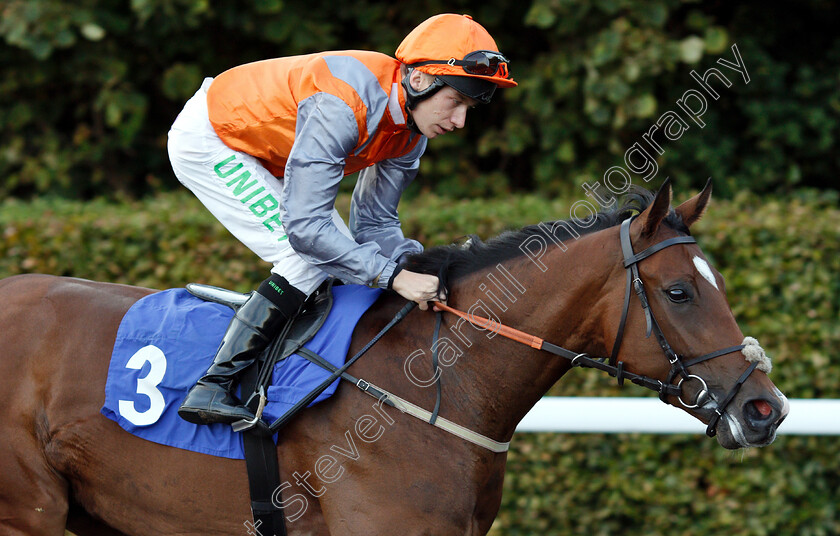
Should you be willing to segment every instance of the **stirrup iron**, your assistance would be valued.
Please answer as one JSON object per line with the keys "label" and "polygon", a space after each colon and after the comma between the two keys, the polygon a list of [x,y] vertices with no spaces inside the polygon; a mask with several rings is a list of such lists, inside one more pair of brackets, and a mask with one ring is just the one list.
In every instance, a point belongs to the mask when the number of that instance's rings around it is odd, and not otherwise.
{"label": "stirrup iron", "polygon": [[253,393],[249,399],[244,405],[247,407],[252,401],[254,396],[259,396],[259,402],[254,418],[250,420],[244,419],[232,423],[231,426],[234,432],[241,432],[249,430],[257,426],[261,421],[261,416],[264,410],[267,401],[264,388],[261,384],[258,392]]}

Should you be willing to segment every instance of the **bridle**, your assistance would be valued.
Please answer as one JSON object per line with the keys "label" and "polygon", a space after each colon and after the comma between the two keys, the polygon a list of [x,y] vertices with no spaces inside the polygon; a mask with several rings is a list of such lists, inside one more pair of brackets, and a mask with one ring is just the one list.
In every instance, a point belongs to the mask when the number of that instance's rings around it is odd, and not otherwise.
{"label": "bridle", "polygon": [[[651,246],[639,253],[634,253],[630,236],[630,226],[635,216],[622,221],[619,233],[623,257],[623,262],[627,275],[623,308],[618,330],[611,354],[609,358],[592,357],[585,353],[578,353],[547,342],[537,337],[484,318],[468,314],[441,303],[434,304],[437,309],[453,313],[476,325],[495,332],[510,339],[570,360],[572,366],[599,369],[616,378],[619,385],[623,385],[625,379],[641,386],[658,392],[661,400],[666,403],[669,396],[674,396],[686,409],[693,409],[712,404],[713,413],[705,433],[711,437],[715,436],[717,426],[726,409],[747,379],[760,363],[752,362],[721,401],[714,401],[703,377],[688,372],[689,368],[703,362],[744,349],[744,344],[732,346],[687,360],[672,349],[653,314],[643,282],[640,277],[638,265],[641,261],[666,248],[675,245],[697,243],[692,236],[680,236],[667,239]],[[622,343],[631,300],[631,288],[638,297],[646,319],[646,338],[653,333],[670,364],[670,371],[664,381],[625,370],[623,362],[618,360],[618,354]],[[692,403],[683,399],[683,384],[692,381],[700,382],[701,387]],[[677,376],[681,377],[676,385],[672,383]]]}
{"label": "bridle", "polygon": [[[623,221],[620,228],[620,240],[627,276],[623,310],[616,338],[609,361],[610,365],[616,367],[618,382],[622,383],[621,376],[622,362],[616,363],[623,336],[629,309],[631,286],[639,298],[646,320],[646,337],[653,333],[670,364],[670,370],[664,382],[656,380],[659,384],[657,390],[662,401],[667,403],[667,397],[672,394],[687,410],[705,406],[711,398],[707,384],[702,377],[688,372],[688,368],[711,359],[742,350],[744,345],[736,345],[719,350],[685,361],[684,357],[675,353],[664,335],[651,310],[645,288],[639,274],[638,264],[642,260],[672,245],[697,243],[692,236],[680,236],[667,239],[647,248],[638,254],[634,254],[630,236],[630,226],[635,216]],[[760,363],[752,362],[721,402],[711,401],[714,405],[714,413],[707,427],[706,434],[711,437],[716,436],[716,427],[726,408],[736,395],[743,384]],[[684,382],[698,381],[702,385],[692,405],[683,399],[682,387]],[[675,387],[672,382],[678,375],[680,379]]]}

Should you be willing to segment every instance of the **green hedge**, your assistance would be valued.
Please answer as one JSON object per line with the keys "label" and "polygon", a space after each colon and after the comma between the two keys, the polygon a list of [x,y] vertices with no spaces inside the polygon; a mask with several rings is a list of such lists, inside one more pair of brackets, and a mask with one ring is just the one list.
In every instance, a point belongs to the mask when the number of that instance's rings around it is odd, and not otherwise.
{"label": "green hedge", "polygon": [[[783,436],[768,448],[734,452],[722,450],[714,440],[699,436],[517,434],[510,454],[502,508],[492,535],[588,534],[673,534],[828,535],[840,533],[840,467],[838,438]],[[715,201],[695,232],[705,252],[726,277],[730,302],[744,332],[757,337],[774,359],[773,381],[791,398],[840,398],[840,368],[836,358],[840,340],[840,215],[836,197],[804,193],[793,197],[765,200],[743,194],[730,201]],[[248,291],[265,277],[268,268],[234,240],[189,194],[181,192],[117,205],[102,202],[82,203],[58,199],[0,203],[0,277],[25,272],[42,272],[164,288],[199,281]],[[407,232],[429,245],[446,243],[468,232],[490,237],[504,229],[567,216],[570,202],[528,196],[492,201],[455,201],[427,194],[403,205],[401,212]],[[633,385],[620,390],[598,372],[574,370],[550,391],[555,395],[650,396]],[[346,214],[347,196],[340,198],[340,207]]]}
{"label": "green hedge", "polygon": [[[511,61],[511,70],[521,86],[504,92],[493,104],[470,113],[466,131],[432,142],[421,170],[422,184],[414,189],[456,196],[496,194],[516,190],[568,195],[584,181],[599,180],[612,165],[624,165],[624,153],[667,111],[683,115],[688,129],[676,142],[657,137],[664,153],[658,157],[659,177],[691,177],[698,188],[709,175],[718,180],[718,194],[730,195],[741,189],[778,192],[800,185],[835,188],[840,162],[828,157],[840,133],[836,69],[840,61],[840,40],[833,21],[840,20],[840,5],[822,0],[797,1],[795,9],[783,2],[690,2],[683,0],[481,0],[439,1],[392,4],[363,0],[350,3],[213,0],[135,0],[127,3],[102,0],[5,0],[0,21],[0,177],[0,195],[28,196],[40,192],[79,198],[121,192],[144,194],[177,185],[168,164],[165,143],[168,127],[201,80],[241,63],[265,58],[336,49],[370,49],[392,54],[403,36],[426,17],[446,10],[471,14],[489,29]],[[715,66],[733,83],[729,89],[712,80],[721,98],[708,100],[702,128],[680,112],[676,102],[686,91],[701,88],[689,72],[703,73]],[[732,45],[736,43],[750,78],[749,84],[737,73],[716,63],[719,58],[733,60]]]}

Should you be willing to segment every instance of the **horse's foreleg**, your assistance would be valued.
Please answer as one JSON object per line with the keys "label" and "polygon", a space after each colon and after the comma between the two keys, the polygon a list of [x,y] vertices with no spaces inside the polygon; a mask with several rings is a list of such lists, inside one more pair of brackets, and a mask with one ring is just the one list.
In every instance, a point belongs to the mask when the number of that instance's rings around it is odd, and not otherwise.
{"label": "horse's foreleg", "polygon": [[[43,278],[21,276],[3,280],[0,286],[0,300],[4,304],[0,314],[0,423],[0,535],[63,535],[68,509],[68,484],[64,477],[51,467],[44,449],[49,442],[49,428],[44,407],[43,393],[50,393],[42,379],[50,371],[41,358],[35,361],[44,331],[49,328],[52,313],[35,307],[26,299],[37,294],[39,288],[34,282],[51,281]],[[38,362],[40,368],[34,373],[30,368],[30,362]]]}
{"label": "horse's foreleg", "polygon": [[0,491],[0,535],[55,535],[60,536],[64,534],[66,520],[68,509],[68,485],[64,478],[48,466],[44,455],[35,437],[24,433],[20,427],[13,427],[5,422],[0,431],[0,471],[4,481]]}

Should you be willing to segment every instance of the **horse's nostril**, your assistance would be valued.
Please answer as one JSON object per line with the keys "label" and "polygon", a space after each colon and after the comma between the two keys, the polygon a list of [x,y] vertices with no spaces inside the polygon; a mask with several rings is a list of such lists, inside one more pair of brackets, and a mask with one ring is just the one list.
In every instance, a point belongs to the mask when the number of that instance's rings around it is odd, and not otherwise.
{"label": "horse's nostril", "polygon": [[762,429],[772,424],[780,416],[778,411],[773,404],[766,400],[760,399],[755,399],[747,402],[744,407],[744,416],[747,423],[754,427]]}
{"label": "horse's nostril", "polygon": [[760,415],[765,418],[770,416],[773,410],[772,406],[767,402],[763,400],[757,400],[753,402],[753,405]]}

